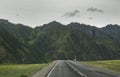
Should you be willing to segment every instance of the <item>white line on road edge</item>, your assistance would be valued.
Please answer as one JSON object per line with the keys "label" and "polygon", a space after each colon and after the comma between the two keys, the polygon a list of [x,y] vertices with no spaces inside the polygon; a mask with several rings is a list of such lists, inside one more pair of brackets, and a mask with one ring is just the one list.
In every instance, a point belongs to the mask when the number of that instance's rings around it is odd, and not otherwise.
{"label": "white line on road edge", "polygon": [[86,75],[81,72],[68,62],[66,62],[73,70],[83,77],[87,77],[87,75]]}
{"label": "white line on road edge", "polygon": [[58,61],[50,71],[46,77],[50,77],[51,74],[57,65],[58,63]]}

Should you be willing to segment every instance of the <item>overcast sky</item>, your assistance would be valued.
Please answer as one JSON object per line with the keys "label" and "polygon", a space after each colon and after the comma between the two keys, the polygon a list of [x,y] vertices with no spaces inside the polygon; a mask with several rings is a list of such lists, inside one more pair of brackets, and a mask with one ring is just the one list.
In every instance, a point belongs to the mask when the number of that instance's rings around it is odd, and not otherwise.
{"label": "overcast sky", "polygon": [[76,22],[88,24],[99,27],[105,26],[107,24],[119,24],[120,26],[120,0],[0,0],[0,19],[7,19],[11,22],[16,23],[20,23],[31,26],[32,27],[39,26],[55,20],[62,23],[63,24],[67,24],[71,22]]}

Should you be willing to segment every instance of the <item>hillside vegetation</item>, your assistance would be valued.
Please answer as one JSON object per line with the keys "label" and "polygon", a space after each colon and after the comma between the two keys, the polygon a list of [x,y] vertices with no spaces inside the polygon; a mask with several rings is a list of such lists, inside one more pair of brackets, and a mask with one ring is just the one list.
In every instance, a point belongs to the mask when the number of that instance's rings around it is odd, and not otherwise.
{"label": "hillside vegetation", "polygon": [[116,71],[120,73],[120,67],[119,69],[120,65],[120,60],[108,60],[104,61],[93,61],[83,62],[83,63],[91,65],[96,67],[105,68],[111,70]]}
{"label": "hillside vegetation", "polygon": [[48,64],[22,64],[20,65],[0,65],[0,77],[22,77],[26,76],[26,77],[33,74],[34,73],[40,70]]}
{"label": "hillside vegetation", "polygon": [[45,24],[42,26],[38,26],[34,28],[29,27],[21,24],[14,24],[8,21],[9,20],[0,19],[0,63],[43,63],[48,62],[52,60],[59,59],[74,59],[75,55],[76,56],[78,60],[103,60],[120,59],[120,26],[118,25],[107,25],[107,26],[102,28],[98,28],[93,26],[77,23],[78,22],[67,24],[69,25],[64,25],[58,22],[54,21],[47,24]]}

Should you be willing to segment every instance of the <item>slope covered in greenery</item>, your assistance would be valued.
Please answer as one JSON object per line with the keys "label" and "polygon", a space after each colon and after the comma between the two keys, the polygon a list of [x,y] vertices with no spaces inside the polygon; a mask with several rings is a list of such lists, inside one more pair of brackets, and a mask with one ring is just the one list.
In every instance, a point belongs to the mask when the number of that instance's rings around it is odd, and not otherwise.
{"label": "slope covered in greenery", "polygon": [[89,61],[85,62],[87,61],[83,62],[81,63],[83,63],[91,65],[97,67],[105,69],[105,68],[111,70],[115,71],[120,73],[120,69],[117,67],[120,67],[120,60],[108,60],[104,61]]}
{"label": "slope covered in greenery", "polygon": [[[31,75],[35,73],[36,72],[37,72],[49,64],[18,64],[20,65],[16,64],[18,65],[0,65],[0,77],[26,77]],[[11,70],[12,70],[12,71],[11,72]]]}
{"label": "slope covered in greenery", "polygon": [[[115,27],[117,26],[112,25],[113,28],[109,28],[108,26],[102,28],[98,28],[93,26],[83,24],[75,23],[71,23],[67,25],[64,25],[58,22],[54,21],[47,24],[42,25],[44,26],[39,26],[35,28],[31,28],[27,26],[25,26],[21,24],[14,24],[9,22],[9,21],[1,19],[0,22],[0,56],[0,62],[2,63],[6,62],[25,63],[34,63],[47,62],[56,59],[74,59],[75,55],[76,56],[78,60],[94,60],[113,59],[120,59],[120,43],[116,41],[120,40],[118,35],[119,35],[120,31],[120,30],[117,29],[117,33],[115,28],[120,28],[120,26]],[[8,57],[4,55],[8,55],[8,54],[12,55],[12,57]],[[116,37],[112,36],[116,34]],[[113,32],[112,33],[112,34],[109,33]]]}

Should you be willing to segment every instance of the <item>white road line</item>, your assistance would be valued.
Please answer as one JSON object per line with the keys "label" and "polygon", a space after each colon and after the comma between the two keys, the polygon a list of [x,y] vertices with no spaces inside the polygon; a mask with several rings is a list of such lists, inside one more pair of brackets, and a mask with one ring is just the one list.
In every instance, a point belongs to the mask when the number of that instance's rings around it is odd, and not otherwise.
{"label": "white road line", "polygon": [[66,62],[71,68],[81,76],[83,77],[87,77],[87,75],[86,75],[81,72],[68,62]]}
{"label": "white road line", "polygon": [[56,67],[58,63],[58,61],[50,71],[46,77],[50,77],[51,74]]}

